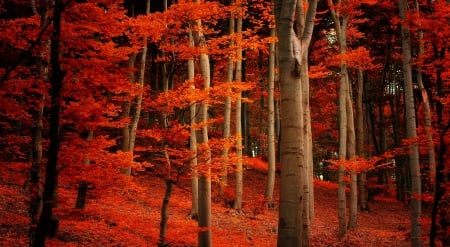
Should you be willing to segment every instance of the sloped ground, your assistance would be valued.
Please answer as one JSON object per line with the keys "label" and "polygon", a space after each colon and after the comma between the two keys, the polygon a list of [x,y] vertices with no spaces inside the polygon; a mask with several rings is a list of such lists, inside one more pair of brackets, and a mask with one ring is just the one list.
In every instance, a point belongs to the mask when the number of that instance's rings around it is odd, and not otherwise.
{"label": "sloped ground", "polygon": [[[158,240],[159,232],[160,207],[164,193],[164,182],[150,174],[142,174],[125,181],[125,189],[105,188],[89,191],[86,208],[82,210],[75,210],[76,187],[62,184],[60,191],[59,207],[56,211],[60,219],[60,230],[56,238],[48,241],[48,246],[155,246]],[[380,200],[380,202],[370,204],[371,213],[358,213],[358,230],[351,232],[341,240],[337,240],[337,213],[336,186],[328,183],[318,182],[315,187],[315,220],[311,230],[311,246],[409,246],[408,238],[409,216],[407,207],[392,200]],[[213,185],[212,221],[214,246],[252,246],[263,247],[276,246],[277,228],[277,209],[264,209],[262,195],[264,191],[265,175],[261,172],[248,169],[245,173],[244,209],[242,213],[238,213],[224,205],[223,201],[217,198],[216,186]],[[0,246],[27,246],[28,223],[25,191],[20,184],[0,178]],[[189,181],[181,181],[174,189],[170,202],[167,240],[168,246],[196,246],[197,238],[197,229],[196,222],[188,218],[190,203]]]}

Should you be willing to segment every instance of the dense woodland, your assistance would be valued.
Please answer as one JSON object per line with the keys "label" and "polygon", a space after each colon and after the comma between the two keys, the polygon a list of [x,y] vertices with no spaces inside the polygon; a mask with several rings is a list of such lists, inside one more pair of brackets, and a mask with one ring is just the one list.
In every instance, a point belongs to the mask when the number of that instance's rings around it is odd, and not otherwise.
{"label": "dense woodland", "polygon": [[0,0],[0,245],[7,246],[349,246],[450,246],[450,69],[449,48],[450,0],[428,0],[345,0],[218,0],[140,0]]}

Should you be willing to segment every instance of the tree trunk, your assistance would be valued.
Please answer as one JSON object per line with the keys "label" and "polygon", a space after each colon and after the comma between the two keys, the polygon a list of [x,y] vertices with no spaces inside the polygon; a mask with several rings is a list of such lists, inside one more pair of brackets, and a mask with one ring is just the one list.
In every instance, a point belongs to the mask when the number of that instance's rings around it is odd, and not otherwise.
{"label": "tree trunk", "polygon": [[[423,109],[425,130],[427,141],[427,149],[429,164],[429,182],[428,186],[430,191],[434,193],[436,173],[436,160],[434,147],[432,119],[430,103],[428,97],[428,95],[423,83],[422,68],[422,64],[419,62],[417,65],[417,83],[421,91],[423,103]],[[418,31],[418,37],[419,47],[418,60],[423,59],[424,51],[423,31],[420,28]],[[420,12],[419,1],[415,0],[415,3],[417,12]],[[417,21],[420,27],[420,19],[415,21]]]}
{"label": "tree trunk", "polygon": [[[356,147],[355,139],[354,116],[353,111],[353,107],[350,90],[350,85],[348,77],[348,73],[346,73],[347,80],[347,84],[349,87],[348,93],[346,97],[347,118],[348,122],[347,127],[348,134],[347,135],[348,140],[347,141],[347,155],[350,161],[355,161],[355,145]],[[357,192],[358,188],[357,179],[357,175],[356,171],[352,170],[350,172],[350,196],[349,215],[349,219],[348,228],[351,230],[355,230],[357,225],[357,207],[358,197]]]}
{"label": "tree trunk", "polygon": [[[228,166],[229,160],[228,156],[229,154],[229,145],[224,145],[222,151],[223,165],[220,171],[219,180],[219,195],[223,196],[224,189],[227,185]],[[231,96],[228,94],[231,94],[231,89],[229,89],[226,98],[225,96],[224,111],[223,136],[224,140],[228,141],[230,137],[231,127],[230,122],[231,124]],[[230,58],[229,56],[227,63],[227,72],[226,77],[227,83],[232,83],[233,81],[234,64],[232,54],[229,54]],[[235,19],[232,14],[229,19],[229,33],[231,36],[234,32],[235,26]],[[231,38],[229,46],[233,48],[234,42]],[[230,5],[234,4],[234,0],[230,1]]]}
{"label": "tree trunk", "polygon": [[[275,184],[276,167],[275,166],[276,159],[275,158],[275,117],[274,96],[275,62],[275,43],[273,42],[269,44],[269,55],[268,78],[268,132],[267,136],[268,140],[268,170],[266,187],[265,192],[265,197],[267,201],[267,207],[272,208],[274,207],[273,193]],[[271,38],[276,36],[275,29],[271,29]]]}
{"label": "tree trunk", "polygon": [[[242,102],[241,98],[243,93],[238,92],[236,101],[235,116],[235,133],[237,138],[236,141],[236,153],[237,159],[235,177],[235,198],[233,208],[238,211],[242,211],[243,185],[243,172],[242,149],[242,124],[241,120]],[[237,58],[236,65],[235,78],[236,82],[241,83],[242,81],[242,49],[240,45],[240,41],[236,42],[237,50],[236,54]],[[242,35],[242,14],[240,8],[240,6],[236,23],[236,31],[237,35]]]}
{"label": "tree trunk", "polygon": [[158,247],[163,247],[167,246],[165,243],[165,238],[167,229],[168,213],[168,209],[172,191],[173,187],[173,181],[169,179],[165,179],[165,185],[166,185],[164,197],[162,202],[161,211],[160,231],[158,243]]}
{"label": "tree trunk", "polygon": [[[192,157],[190,162],[191,168],[191,190],[192,196],[190,217],[193,219],[198,219],[198,204],[199,200],[198,183],[198,168],[197,149],[197,145],[196,130],[193,124],[199,122],[197,115],[197,109],[195,101],[192,101],[190,107],[190,150],[192,153]],[[193,59],[188,59],[188,78],[191,82],[191,88],[195,90],[195,84],[194,80],[195,72],[195,65]],[[194,46],[194,42],[192,32],[189,32],[189,36],[190,46]]]}
{"label": "tree trunk", "polygon": [[[340,82],[339,103],[339,124],[340,128],[339,135],[339,161],[344,162],[347,158],[350,160],[355,160],[355,133],[353,111],[353,106],[350,91],[350,87],[347,64],[344,59],[341,59],[341,69],[340,74],[341,78]],[[347,27],[349,19],[348,12],[343,11],[339,8],[335,8],[333,1],[329,1],[330,10],[335,26],[340,55],[345,55],[347,47]],[[339,237],[343,237],[346,233],[347,228],[345,223],[346,211],[345,183],[343,179],[345,168],[342,163],[339,168],[338,183],[338,205],[339,233]],[[349,229],[356,229],[357,203],[357,176],[355,171],[350,171],[351,175],[350,192],[350,204],[349,225]],[[348,3],[342,3],[348,7]]]}
{"label": "tree trunk", "polygon": [[[361,158],[365,158],[364,144],[365,140],[364,139],[364,115],[363,102],[364,82],[363,73],[362,69],[357,69],[357,81],[356,104],[356,116],[355,127],[356,149],[356,155]],[[366,171],[361,171],[358,175],[358,203],[360,211],[369,211],[367,200],[366,175]]]}
{"label": "tree trunk", "polygon": [[53,208],[56,207],[57,199],[58,175],[58,156],[60,145],[59,129],[60,113],[61,91],[64,74],[61,69],[60,60],[60,45],[61,23],[61,15],[65,4],[60,0],[55,0],[55,3],[53,17],[53,29],[51,37],[50,64],[51,62],[51,102],[50,113],[49,136],[50,141],[48,153],[48,157],[45,174],[45,184],[43,194],[43,208],[38,223],[35,237],[32,241],[31,245],[37,247],[41,247],[45,246],[45,236],[48,235],[52,237],[55,235],[58,228],[58,220],[53,214]]}
{"label": "tree trunk", "polygon": [[[129,152],[130,150],[130,127],[129,122],[122,127],[122,136],[121,151],[124,152]],[[129,57],[128,64],[129,74],[129,78],[130,83],[134,83],[135,77],[134,69],[135,65],[135,62],[137,55],[136,53],[132,53]],[[124,119],[128,119],[130,118],[131,106],[131,101],[127,99],[126,99],[122,107],[122,118]],[[122,173],[126,175],[131,175],[131,167],[124,167],[120,169]]]}
{"label": "tree trunk", "polygon": [[[207,247],[212,246],[211,217],[211,155],[208,143],[208,128],[207,124],[208,116],[208,102],[206,100],[200,104],[199,117],[204,125],[201,130],[201,134],[200,139],[196,140],[203,146],[201,152],[198,157],[202,157],[201,163],[203,168],[199,172],[199,195],[198,228],[199,226],[198,239],[199,247]],[[204,81],[204,89],[207,90],[210,88],[210,82],[211,80],[209,58],[208,54],[202,53],[198,57],[200,73]],[[202,24],[200,19],[194,22],[197,31],[193,31],[194,43],[196,47],[202,47],[206,46],[205,39],[201,30]],[[193,0],[198,4],[200,4],[200,0]]]}
{"label": "tree trunk", "polygon": [[[277,245],[281,247],[300,246],[309,246],[309,222],[306,216],[308,209],[307,210],[305,200],[310,200],[308,196],[304,194],[305,184],[307,187],[307,174],[304,172],[308,164],[305,161],[305,142],[309,140],[304,139],[304,113],[302,97],[302,72],[301,67],[303,56],[306,56],[311,39],[314,25],[314,18],[317,5],[317,1],[310,1],[306,15],[304,28],[297,27],[298,35],[294,31],[294,17],[297,12],[296,4],[301,4],[303,8],[303,2],[291,1],[275,1],[275,10],[277,34],[279,39],[279,71],[281,86],[281,126],[281,145],[280,149],[281,161],[280,188],[279,228]],[[300,40],[297,35],[301,36]]]}
{"label": "tree trunk", "polygon": [[[34,239],[35,237],[38,220],[42,210],[43,201],[42,200],[42,150],[42,135],[43,127],[44,107],[45,93],[44,92],[38,95],[38,102],[41,104],[33,115],[32,138],[31,142],[32,144],[32,159],[30,177],[30,186],[29,184],[30,192],[30,239]],[[36,60],[39,77],[43,83],[48,80],[48,69],[44,62],[44,58],[40,57]],[[47,24],[48,12],[48,8],[47,1],[44,1],[42,8],[42,13],[40,13],[40,21],[41,33]],[[32,3],[33,13],[37,15],[36,3],[34,0]],[[43,46],[47,50],[43,54],[48,53],[48,46]],[[44,45],[45,41],[40,43]]]}
{"label": "tree trunk", "polygon": [[[401,21],[402,51],[402,66],[404,82],[405,105],[406,109],[406,137],[414,140],[417,138],[416,127],[416,120],[415,111],[414,96],[412,80],[411,57],[411,41],[409,28],[406,21],[406,13],[407,5],[406,0],[399,0],[399,13]],[[421,211],[421,180],[418,145],[415,140],[409,147],[409,165],[411,177],[411,244],[412,247],[418,247],[422,245],[421,240],[421,227],[420,223]]]}

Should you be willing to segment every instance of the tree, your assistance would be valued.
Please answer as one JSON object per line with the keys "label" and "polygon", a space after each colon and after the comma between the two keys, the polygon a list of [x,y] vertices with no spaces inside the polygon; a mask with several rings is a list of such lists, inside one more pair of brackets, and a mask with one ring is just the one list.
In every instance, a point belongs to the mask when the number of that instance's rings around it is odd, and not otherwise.
{"label": "tree", "polygon": [[409,27],[407,23],[406,14],[407,4],[405,0],[399,0],[398,4],[401,23],[402,51],[402,67],[405,95],[405,103],[406,111],[405,115],[406,127],[406,137],[414,141],[409,145],[409,167],[411,175],[411,194],[412,192],[411,201],[411,246],[416,247],[421,246],[421,228],[420,224],[421,210],[421,180],[418,145],[416,140],[417,136],[416,127],[416,121],[413,86],[412,82],[411,53],[411,39]]}
{"label": "tree", "polygon": [[63,1],[55,1],[53,17],[53,29],[52,33],[50,54],[51,72],[50,78],[51,82],[51,96],[50,119],[49,131],[50,143],[48,154],[48,159],[45,174],[45,182],[43,194],[43,202],[42,211],[37,225],[35,238],[31,240],[31,246],[37,246],[35,247],[45,246],[45,239],[46,235],[54,236],[58,228],[58,218],[53,215],[53,208],[56,207],[58,182],[58,158],[60,146],[60,135],[59,130],[60,126],[61,94],[61,90],[64,77],[64,73],[61,68],[60,59],[61,18],[61,15],[65,7]]}
{"label": "tree", "polygon": [[306,183],[306,179],[305,144],[303,129],[304,124],[303,112],[302,95],[301,66],[303,54],[308,52],[309,44],[311,40],[315,14],[317,5],[317,1],[310,2],[306,11],[305,25],[303,30],[300,30],[301,38],[297,38],[297,35],[294,30],[294,24],[296,11],[296,7],[302,7],[305,2],[289,1],[277,1],[275,4],[275,12],[277,33],[279,41],[279,68],[281,88],[281,148],[280,152],[281,156],[280,196],[278,246],[308,246],[309,224],[305,214],[305,200],[310,198],[305,196],[303,189],[308,186]]}
{"label": "tree", "polygon": [[[268,76],[268,135],[267,133],[268,141],[268,167],[267,182],[265,192],[265,197],[268,201],[267,200],[267,205],[269,208],[274,207],[273,195],[275,183],[276,164],[275,139],[275,100],[274,95],[275,73],[275,42],[271,42],[269,45],[269,53]],[[275,28],[272,28],[270,33],[272,37],[276,37]]]}
{"label": "tree", "polygon": [[[237,210],[237,211],[241,211],[242,207],[243,187],[243,169],[242,148],[243,150],[242,141],[242,93],[238,92],[237,94],[235,114],[235,126],[236,130],[235,133],[237,138],[236,143],[236,152],[237,160],[236,165],[235,180],[235,196],[233,208]],[[238,48],[237,47],[236,55],[237,59],[236,63],[235,78],[236,82],[241,83],[242,81],[242,66],[243,68],[242,59],[242,47],[241,43],[242,37],[242,23],[244,14],[241,0],[237,1],[238,6],[238,10],[236,24],[236,33],[238,36],[236,44]]]}
{"label": "tree", "polygon": [[[208,127],[207,123],[208,119],[208,101],[204,101],[200,104],[199,111],[199,118],[203,127],[201,129],[197,136],[197,143],[201,145],[201,148],[197,148],[198,156],[201,157],[200,161],[203,165],[201,169],[199,169],[199,197],[198,220],[199,232],[198,234],[199,246],[203,247],[212,246],[211,217],[211,155],[208,143]],[[203,49],[198,58],[200,73],[204,81],[203,89],[207,91],[211,84],[209,57],[206,51],[205,37],[203,36],[201,19],[194,22],[194,29],[193,34],[195,46]],[[195,3],[200,4],[199,0],[194,0]]]}

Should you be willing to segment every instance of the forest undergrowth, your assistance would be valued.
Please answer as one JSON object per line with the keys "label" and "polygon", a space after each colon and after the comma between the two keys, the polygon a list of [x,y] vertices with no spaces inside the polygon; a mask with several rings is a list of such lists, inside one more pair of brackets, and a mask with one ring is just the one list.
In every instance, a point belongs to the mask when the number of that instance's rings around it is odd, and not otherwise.
{"label": "forest undergrowth", "polygon": [[[119,189],[113,187],[89,190],[86,207],[82,209],[75,209],[76,187],[67,185],[62,180],[59,192],[59,205],[56,211],[60,221],[59,230],[55,238],[47,240],[47,246],[119,246],[127,247],[156,246],[159,234],[160,208],[164,192],[164,181],[147,172],[136,175],[124,180],[124,187]],[[311,231],[311,246],[409,246],[409,212],[407,206],[386,195],[376,198],[375,202],[370,202],[370,213],[361,211],[358,215],[358,230],[349,232],[341,241],[337,237],[337,184],[315,180],[315,219]],[[244,204],[242,212],[236,212],[218,197],[217,186],[213,185],[212,221],[213,245],[218,247],[225,246],[247,246],[268,247],[276,246],[277,230],[277,209],[265,209],[263,195],[266,176],[263,172],[255,170],[246,170],[244,184]],[[29,224],[27,209],[27,195],[23,185],[25,179],[4,180],[13,177],[19,178],[24,174],[4,174],[0,178],[0,246],[20,247],[29,245],[27,236]],[[170,202],[168,226],[166,242],[168,246],[197,246],[197,223],[188,217],[190,208],[190,182],[186,180],[178,183],[174,189]],[[429,223],[423,221],[424,235],[429,227]],[[233,183],[232,177],[228,182]]]}

